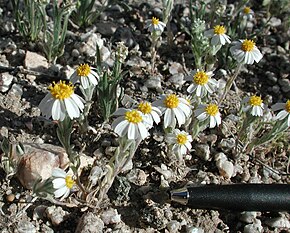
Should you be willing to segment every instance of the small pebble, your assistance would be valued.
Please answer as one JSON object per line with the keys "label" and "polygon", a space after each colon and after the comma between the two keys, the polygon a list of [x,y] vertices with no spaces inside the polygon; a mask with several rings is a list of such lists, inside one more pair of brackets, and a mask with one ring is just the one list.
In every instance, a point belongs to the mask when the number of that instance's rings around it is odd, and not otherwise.
{"label": "small pebble", "polygon": [[13,202],[15,198],[15,195],[14,194],[10,194],[6,196],[6,200],[9,202]]}

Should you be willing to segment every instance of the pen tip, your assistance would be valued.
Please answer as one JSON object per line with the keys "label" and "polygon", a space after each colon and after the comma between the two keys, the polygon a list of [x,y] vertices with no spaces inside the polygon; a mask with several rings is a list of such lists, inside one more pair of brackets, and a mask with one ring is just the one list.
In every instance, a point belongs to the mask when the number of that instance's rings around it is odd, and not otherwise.
{"label": "pen tip", "polygon": [[172,201],[185,205],[187,204],[189,196],[188,196],[189,194],[187,188],[183,188],[179,189],[173,190],[170,192],[170,196],[171,200]]}

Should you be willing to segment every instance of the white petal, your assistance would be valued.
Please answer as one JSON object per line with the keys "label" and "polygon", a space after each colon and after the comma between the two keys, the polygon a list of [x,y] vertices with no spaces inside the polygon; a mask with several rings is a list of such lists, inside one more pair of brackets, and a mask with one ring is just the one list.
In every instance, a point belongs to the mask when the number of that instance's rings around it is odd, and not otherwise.
{"label": "white petal", "polygon": [[93,75],[91,72],[88,76],[89,81],[95,86],[99,83],[98,82],[94,75]]}
{"label": "white petal", "polygon": [[146,128],[146,127],[143,123],[139,123],[138,126],[139,132],[140,134],[142,139],[145,139],[148,135],[149,137],[149,133]]}
{"label": "white petal", "polygon": [[64,186],[66,186],[66,183],[65,178],[57,178],[52,181],[53,185],[54,190],[55,189],[59,189]]}
{"label": "white petal", "polygon": [[208,116],[204,111],[203,113],[197,116],[197,118],[199,121],[203,121],[207,119],[208,117]]}
{"label": "white petal", "polygon": [[172,110],[171,109],[167,109],[165,112],[164,119],[164,128],[166,128],[171,125],[173,121],[172,116],[172,112],[171,114]]}
{"label": "white petal", "polygon": [[181,109],[175,108],[173,110],[177,119],[177,121],[179,125],[179,128],[183,123],[184,125],[186,118],[185,120],[185,116],[183,112],[184,111],[179,110]]}
{"label": "white petal", "polygon": [[52,116],[53,120],[61,120],[62,112],[62,110],[60,100],[56,99],[53,104],[52,109]]}
{"label": "white petal", "polygon": [[52,176],[61,178],[65,178],[67,174],[66,173],[66,172],[59,168],[54,168],[52,171]]}
{"label": "white petal", "polygon": [[78,76],[76,71],[71,75],[70,80],[73,84],[77,83],[79,80],[79,76]]}
{"label": "white petal", "polygon": [[71,97],[81,111],[83,111],[84,107],[84,104],[85,100],[84,100],[78,95],[73,93],[71,96]]}
{"label": "white petal", "polygon": [[80,115],[80,111],[78,107],[74,101],[70,98],[65,98],[67,99],[64,99],[65,106],[68,114],[71,119],[76,118],[78,118]]}
{"label": "white petal", "polygon": [[159,114],[154,111],[152,111],[151,114],[152,118],[153,118],[155,123],[158,124],[159,124],[159,123],[161,120]]}
{"label": "white petal", "polygon": [[214,30],[212,29],[205,31],[204,34],[205,37],[212,37],[214,34]]}
{"label": "white petal", "polygon": [[212,116],[210,116],[210,124],[209,128],[214,128],[216,126],[216,122],[214,117]]}
{"label": "white petal", "polygon": [[187,89],[187,92],[191,94],[192,93],[194,92],[197,86],[195,84],[191,84]]}
{"label": "white petal", "polygon": [[66,186],[65,186],[61,188],[56,190],[54,193],[55,197],[57,198],[61,197],[68,192],[66,191],[69,190]]}
{"label": "white petal", "polygon": [[201,85],[197,85],[196,92],[196,96],[201,97],[203,96],[201,96],[202,92],[202,88]]}
{"label": "white petal", "polygon": [[282,109],[285,109],[286,104],[284,103],[277,103],[272,106],[272,110],[275,111]]}
{"label": "white petal", "polygon": [[127,132],[127,128],[129,125],[129,123],[125,120],[123,121],[122,121],[117,125],[116,126],[114,129],[114,132],[118,134],[119,136],[123,137]]}
{"label": "white petal", "polygon": [[219,36],[215,35],[214,35],[211,40],[211,44],[214,45],[220,44],[219,43]]}
{"label": "white petal", "polygon": [[136,139],[138,135],[136,135],[136,128],[135,130],[136,125],[133,123],[129,123],[128,130],[128,132],[127,136],[128,134],[128,139]]}
{"label": "white petal", "polygon": [[39,105],[39,108],[42,113],[45,117],[50,118],[52,114],[52,107],[54,103],[55,100],[49,92],[42,100]]}
{"label": "white petal", "polygon": [[289,113],[287,111],[283,110],[281,111],[277,114],[276,119],[281,120],[283,120]]}

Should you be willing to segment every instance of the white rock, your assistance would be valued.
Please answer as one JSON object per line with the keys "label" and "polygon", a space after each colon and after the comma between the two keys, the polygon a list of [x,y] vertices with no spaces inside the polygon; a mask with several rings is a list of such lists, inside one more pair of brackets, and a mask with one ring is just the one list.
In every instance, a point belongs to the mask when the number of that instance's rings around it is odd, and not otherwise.
{"label": "white rock", "polygon": [[263,232],[263,228],[261,224],[261,221],[259,219],[255,219],[254,222],[254,223],[246,225],[244,228],[244,231],[242,232],[247,233],[261,233]]}
{"label": "white rock", "polygon": [[85,212],[78,223],[75,233],[101,233],[103,232],[104,224],[102,220],[97,216],[94,214],[90,212],[87,212],[86,214]]}
{"label": "white rock", "polygon": [[105,225],[111,224],[115,224],[120,222],[121,220],[121,215],[119,215],[116,209],[110,208],[109,209],[105,211],[101,214],[101,218]]}
{"label": "white rock", "polygon": [[161,84],[161,77],[157,75],[156,76],[152,76],[147,80],[146,81],[144,84],[146,87],[150,89],[150,88],[153,89],[161,88],[162,87]]}
{"label": "white rock", "polygon": [[170,221],[166,226],[167,230],[168,228],[169,233],[175,233],[179,232],[179,231],[181,227],[180,223],[178,221],[174,220]]}
{"label": "white rock", "polygon": [[49,66],[49,65],[46,58],[45,57],[38,54],[38,53],[27,51],[26,54],[24,62],[24,66],[26,69],[35,71],[42,72],[46,70]]}
{"label": "white rock", "polygon": [[12,93],[17,96],[21,97],[23,93],[22,87],[19,85],[14,83],[11,88],[10,93]]}
{"label": "white rock", "polygon": [[215,161],[227,161],[228,160],[226,155],[225,154],[221,152],[221,153],[216,154],[215,157]]}
{"label": "white rock", "polygon": [[66,218],[69,214],[68,212],[63,210],[61,207],[51,206],[47,208],[45,212],[47,217],[51,220],[52,225],[57,226],[66,219]]}
{"label": "white rock", "polygon": [[188,227],[186,230],[187,233],[204,233],[204,230],[202,228],[196,227]]}
{"label": "white rock", "polygon": [[11,75],[7,72],[3,72],[5,73],[0,73],[0,92],[4,92],[8,91],[11,86],[14,76]]}
{"label": "white rock", "polygon": [[242,213],[240,217],[240,220],[247,223],[253,223],[257,216],[257,212],[251,211],[246,211]]}
{"label": "white rock", "polygon": [[216,162],[216,165],[218,168],[220,175],[228,179],[229,179],[233,176],[234,172],[234,166],[232,162],[228,161],[220,161],[220,160]]}
{"label": "white rock", "polygon": [[290,223],[289,219],[287,219],[284,215],[282,216],[268,220],[265,223],[269,226],[275,228],[286,228],[290,229]]}

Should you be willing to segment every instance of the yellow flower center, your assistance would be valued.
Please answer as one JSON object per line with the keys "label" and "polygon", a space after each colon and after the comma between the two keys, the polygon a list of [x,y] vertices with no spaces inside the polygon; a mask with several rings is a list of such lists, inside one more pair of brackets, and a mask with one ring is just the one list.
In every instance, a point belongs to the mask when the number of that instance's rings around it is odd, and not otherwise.
{"label": "yellow flower center", "polygon": [[196,73],[193,78],[194,82],[198,85],[205,85],[208,81],[209,78],[207,74],[203,71],[200,71]]}
{"label": "yellow flower center", "polygon": [[219,25],[215,25],[217,26],[214,26],[214,34],[221,35],[221,34],[225,34],[226,31],[224,26]]}
{"label": "yellow flower center", "polygon": [[66,82],[60,81],[60,82],[56,84],[54,81],[52,86],[51,84],[48,88],[53,97],[56,99],[62,100],[70,97],[74,92],[74,87],[71,83],[67,84],[64,83]]}
{"label": "yellow flower center", "polygon": [[216,114],[217,114],[219,110],[217,105],[215,104],[209,104],[205,109],[206,113],[211,116],[216,116]]}
{"label": "yellow flower center", "polygon": [[137,124],[141,122],[142,121],[142,117],[138,111],[137,110],[133,110],[131,111],[127,111],[125,114],[125,119],[131,123]]}
{"label": "yellow flower center", "polygon": [[89,65],[87,64],[82,64],[78,66],[77,71],[77,75],[80,76],[88,76],[90,72],[90,70],[91,70]]}
{"label": "yellow flower center", "polygon": [[261,98],[257,96],[253,95],[255,96],[250,97],[249,102],[250,105],[255,106],[260,106],[262,103],[263,102]]}
{"label": "yellow flower center", "polygon": [[285,110],[290,113],[290,100],[287,100],[285,107]]}
{"label": "yellow flower center", "polygon": [[165,98],[164,103],[167,108],[176,108],[178,106],[179,102],[179,101],[178,97],[174,94],[171,94],[169,95]]}
{"label": "yellow flower center", "polygon": [[245,14],[249,14],[251,12],[251,8],[249,7],[245,7],[243,11],[244,11]]}
{"label": "yellow flower center", "polygon": [[155,18],[157,17],[152,17],[152,24],[154,25],[158,25],[159,23],[159,19]]}
{"label": "yellow flower center", "polygon": [[187,141],[187,135],[181,133],[176,136],[177,142],[179,145],[184,145]]}
{"label": "yellow flower center", "polygon": [[72,178],[72,176],[67,175],[65,178],[66,188],[67,186],[70,190],[72,188],[75,183],[75,182]]}
{"label": "yellow flower center", "polygon": [[249,40],[248,39],[244,40],[241,47],[243,51],[248,52],[252,51],[254,49],[255,43],[253,40]]}
{"label": "yellow flower center", "polygon": [[141,102],[138,106],[138,110],[142,112],[143,114],[147,114],[151,113],[152,109],[152,107],[150,103],[148,102]]}

